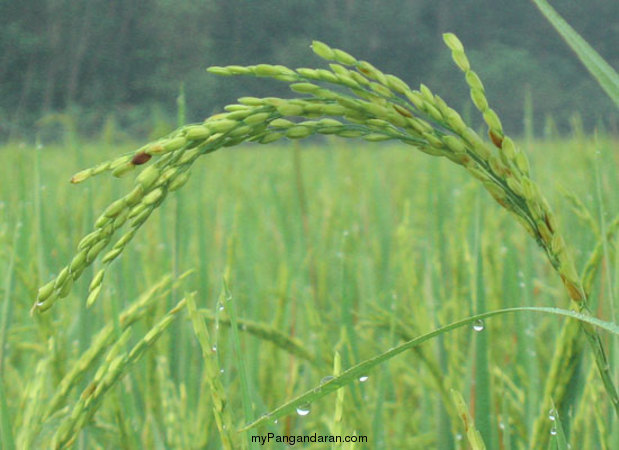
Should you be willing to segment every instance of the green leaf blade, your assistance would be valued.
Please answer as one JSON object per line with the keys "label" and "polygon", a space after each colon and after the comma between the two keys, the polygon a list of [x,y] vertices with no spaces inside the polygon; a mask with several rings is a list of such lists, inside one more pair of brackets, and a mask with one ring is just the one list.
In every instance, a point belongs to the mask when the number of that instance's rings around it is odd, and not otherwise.
{"label": "green leaf blade", "polygon": [[543,307],[517,307],[491,311],[474,315],[447,325],[396,346],[381,354],[357,364],[342,372],[341,374],[287,402],[270,412],[263,415],[253,422],[240,429],[241,432],[263,425],[295,412],[297,408],[311,403],[357,380],[362,376],[366,376],[370,370],[382,363],[437,336],[477,321],[504,314],[518,312],[537,312],[561,316],[576,319],[583,323],[605,330],[615,335],[619,335],[619,324],[603,321],[585,314],[559,308]]}
{"label": "green leaf blade", "polygon": [[550,5],[546,0],[532,0],[545,17],[549,21],[578,57],[584,65],[594,77],[602,88],[619,108],[619,74],[586,42]]}

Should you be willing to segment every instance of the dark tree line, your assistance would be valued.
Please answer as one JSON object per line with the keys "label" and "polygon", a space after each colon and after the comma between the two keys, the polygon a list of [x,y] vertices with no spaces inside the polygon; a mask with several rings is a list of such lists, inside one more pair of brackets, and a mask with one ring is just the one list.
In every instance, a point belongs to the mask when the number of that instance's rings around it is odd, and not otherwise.
{"label": "dark tree line", "polygon": [[[313,38],[344,49],[416,85],[423,81],[460,109],[467,109],[466,88],[442,43],[441,34],[451,30],[461,37],[477,70],[486,83],[490,100],[513,132],[521,132],[525,91],[530,89],[537,132],[541,132],[544,118],[551,115],[557,124],[566,124],[577,110],[587,126],[616,120],[614,107],[529,0],[195,0],[0,0],[0,138],[27,134],[38,119],[52,112],[73,112],[86,132],[98,129],[106,118],[115,117],[121,126],[133,126],[158,111],[162,117],[173,117],[180,84],[184,83],[190,120],[199,120],[241,95],[288,95],[285,87],[264,80],[217,78],[204,72],[206,66],[268,62],[297,66],[321,64],[307,47]],[[619,69],[619,3],[615,0],[556,0],[552,4],[614,67]]]}

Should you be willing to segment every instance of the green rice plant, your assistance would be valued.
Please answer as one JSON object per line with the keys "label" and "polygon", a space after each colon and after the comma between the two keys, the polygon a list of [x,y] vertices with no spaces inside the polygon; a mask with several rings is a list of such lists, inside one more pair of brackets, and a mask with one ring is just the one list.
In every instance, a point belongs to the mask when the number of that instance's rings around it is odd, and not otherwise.
{"label": "green rice plant", "polygon": [[[588,286],[581,280],[556,218],[541,190],[530,174],[528,158],[504,132],[498,114],[490,108],[481,79],[472,69],[460,41],[452,34],[445,34],[444,39],[456,64],[464,73],[472,100],[487,125],[490,142],[485,141],[442,99],[423,84],[416,91],[395,75],[385,74],[369,63],[317,41],[311,45],[315,53],[329,62],[329,69],[293,69],[276,65],[211,67],[208,71],[221,75],[246,75],[272,78],[290,83],[291,90],[302,96],[293,99],[241,97],[236,104],[226,106],[226,112],[209,117],[203,123],[183,126],[164,138],[146,145],[137,150],[77,173],[70,181],[78,183],[105,172],[122,177],[142,166],[130,191],[110,204],[96,220],[92,231],[81,239],[69,264],[51,281],[40,287],[32,313],[43,313],[68,294],[83,272],[99,258],[102,265],[90,282],[87,306],[93,305],[102,291],[103,280],[109,265],[121,255],[146,221],[171,193],[186,184],[195,162],[203,155],[244,142],[271,143],[283,138],[302,139],[318,134],[361,139],[371,142],[394,140],[410,145],[429,155],[444,157],[462,167],[488,191],[492,197],[518,221],[540,247],[562,283],[577,313],[539,308],[513,309],[508,311],[536,310],[570,317],[557,347],[546,385],[541,413],[535,424],[532,441],[536,445],[547,440],[547,410],[553,400],[560,410],[568,403],[567,388],[582,355],[580,335],[584,331],[610,402],[619,413],[619,402],[604,347],[595,326],[599,326],[616,333],[616,325],[601,322],[590,316]],[[343,292],[344,307],[341,316],[343,359],[352,366],[319,387],[286,403],[243,429],[249,429],[277,419],[365,376],[368,370],[402,352],[445,332],[506,311],[484,312],[483,250],[480,243],[476,251],[476,315],[444,326],[371,359],[353,365],[359,358],[357,345],[358,337],[352,318],[353,303],[351,294]],[[185,297],[195,334],[200,344],[217,427],[224,447],[233,449],[236,439],[230,434],[233,424],[220,378],[217,358],[211,354],[212,343],[193,296]],[[490,395],[488,390],[478,398],[480,437],[472,440],[480,447],[482,437],[491,446],[497,441],[492,435]],[[55,434],[54,442],[63,445],[71,441],[89,415],[81,414],[82,405],[78,404],[72,416]],[[489,387],[488,346],[483,338],[477,342],[478,381]],[[230,318],[238,361],[241,357],[237,329],[240,322],[234,313]],[[246,418],[250,412],[247,380],[242,380]],[[127,364],[133,351],[121,359],[111,359],[109,365]],[[348,268],[344,250],[341,275],[345,282]],[[100,377],[111,377],[108,386],[118,378],[104,371]]]}

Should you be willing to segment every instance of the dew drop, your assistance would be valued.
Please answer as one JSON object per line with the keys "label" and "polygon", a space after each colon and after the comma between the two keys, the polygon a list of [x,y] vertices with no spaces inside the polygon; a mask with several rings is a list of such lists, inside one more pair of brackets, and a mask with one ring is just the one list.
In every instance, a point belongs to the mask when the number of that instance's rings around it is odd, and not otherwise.
{"label": "dew drop", "polygon": [[479,332],[483,331],[485,326],[484,327],[484,322],[481,320],[477,320],[474,322],[472,327],[474,331]]}
{"label": "dew drop", "polygon": [[220,369],[220,373],[222,374],[226,371],[223,369],[224,368]]}
{"label": "dew drop", "polygon": [[220,305],[218,308],[219,311],[223,311],[225,309],[224,305]]}
{"label": "dew drop", "polygon": [[364,375],[364,376],[359,377],[359,382],[364,383],[362,382],[366,382],[369,378],[369,377]]}
{"label": "dew drop", "polygon": [[462,441],[463,437],[464,436],[460,433],[457,433],[455,437],[457,441]]}
{"label": "dew drop", "polygon": [[320,384],[323,384],[328,382],[335,378],[333,377],[335,376],[326,376],[321,379]]}
{"label": "dew drop", "polygon": [[311,409],[309,404],[304,404],[306,405],[300,405],[300,406],[296,408],[296,411],[299,416],[305,416],[309,414]]}
{"label": "dew drop", "polygon": [[551,409],[548,416],[549,420],[553,422],[556,420],[556,411],[553,409]]}
{"label": "dew drop", "polygon": [[217,352],[217,346],[215,345],[213,345],[211,349],[213,353]]}
{"label": "dew drop", "polygon": [[557,430],[555,426],[553,426],[550,431],[550,434],[554,436],[557,434]]}

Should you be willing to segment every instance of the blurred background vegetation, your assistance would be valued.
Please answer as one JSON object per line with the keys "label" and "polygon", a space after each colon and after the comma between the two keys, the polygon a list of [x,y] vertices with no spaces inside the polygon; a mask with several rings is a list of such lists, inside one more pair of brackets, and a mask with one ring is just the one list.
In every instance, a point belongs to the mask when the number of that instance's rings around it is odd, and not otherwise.
{"label": "blurred background vegetation", "polygon": [[[465,85],[440,37],[444,31],[455,32],[465,44],[475,68],[486,84],[489,99],[512,135],[523,132],[524,107],[533,109],[531,131],[540,134],[573,129],[574,125],[588,129],[598,126],[617,132],[619,120],[614,106],[530,1],[452,0],[389,0],[259,0],[0,0],[0,141],[31,139],[35,128],[48,140],[58,138],[69,129],[90,137],[103,137],[107,141],[129,136],[139,138],[167,133],[175,124],[176,97],[182,84],[186,92],[188,120],[199,121],[242,95],[287,95],[287,86],[265,80],[220,78],[204,73],[209,65],[275,63],[296,67],[322,64],[308,48],[312,38],[325,41],[400,77],[415,87],[423,81],[465,114],[470,108]],[[619,69],[619,2],[615,0],[555,0],[552,5],[614,67]]]}

